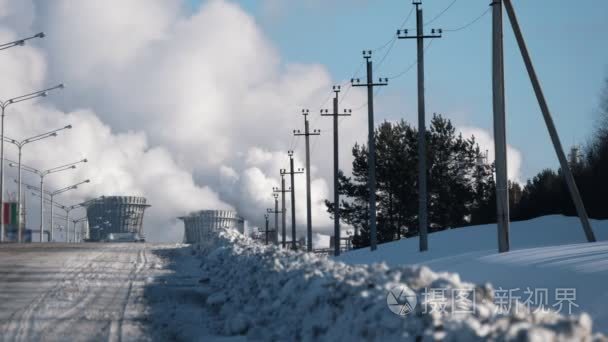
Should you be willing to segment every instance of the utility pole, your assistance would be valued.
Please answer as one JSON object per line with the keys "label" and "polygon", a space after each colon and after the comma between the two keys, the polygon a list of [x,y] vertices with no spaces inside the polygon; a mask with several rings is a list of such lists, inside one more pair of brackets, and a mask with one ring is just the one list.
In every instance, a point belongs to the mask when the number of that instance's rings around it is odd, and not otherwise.
{"label": "utility pole", "polygon": [[273,196],[275,200],[275,206],[274,210],[270,209],[267,209],[267,213],[272,214],[270,213],[275,214],[275,221],[274,230],[271,232],[274,232],[273,237],[273,243],[278,246],[278,215],[280,212],[278,209],[278,194],[273,194]]}
{"label": "utility pole", "polygon": [[[265,219],[265,245],[268,245],[269,241],[269,214],[266,214],[264,215]],[[272,209],[268,209],[266,210],[270,210]]]}
{"label": "utility pole", "polygon": [[375,140],[374,108],[373,101],[374,96],[373,91],[375,86],[384,86],[388,85],[388,78],[380,78],[378,83],[374,83],[373,78],[373,67],[371,59],[372,51],[363,51],[363,56],[366,61],[367,67],[367,83],[360,83],[360,79],[351,79],[352,87],[367,87],[368,93],[368,171],[369,207],[370,244],[371,251],[376,250],[377,246],[376,211],[376,187],[375,164],[376,153]]}
{"label": "utility pole", "polygon": [[[518,21],[511,0],[504,0],[505,7],[512,27],[523,59],[546,125],[548,130],[571,196],[574,203],[585,234],[588,242],[595,242],[596,239],[590,223],[577,186],[569,166],[546,100],[531,59]],[[494,0],[494,12],[497,7],[503,8],[496,3],[500,4],[500,0]]]}
{"label": "utility pole", "polygon": [[432,29],[430,35],[425,35],[423,29],[423,11],[421,7],[422,3],[420,0],[414,0],[412,4],[416,6],[417,31],[415,36],[410,36],[407,30],[397,30],[397,39],[417,39],[417,45],[418,96],[418,158],[419,167],[418,174],[419,196],[419,250],[424,251],[428,250],[428,193],[427,179],[428,175],[427,162],[425,102],[424,73],[424,39],[442,38],[442,29]]}
{"label": "utility pole", "polygon": [[291,182],[291,205],[292,211],[291,209],[292,216],[291,214],[292,224],[292,248],[294,251],[297,249],[296,238],[296,225],[295,192],[295,185],[294,178],[295,174],[301,174],[305,171],[300,168],[294,171],[294,166],[293,151],[287,151],[290,159],[290,170],[288,173],[285,169],[281,170],[281,175],[289,174]]}
{"label": "utility pole", "polygon": [[340,256],[340,244],[341,234],[340,230],[339,199],[339,183],[338,179],[339,167],[339,148],[338,125],[338,118],[341,116],[350,116],[353,110],[347,110],[345,109],[343,114],[339,113],[338,105],[339,105],[338,97],[342,87],[338,85],[332,87],[335,94],[333,101],[333,113],[329,114],[329,110],[321,110],[321,116],[329,116],[333,117],[333,133],[334,165],[334,256]]}
{"label": "utility pole", "polygon": [[509,228],[510,222],[507,166],[505,98],[504,77],[503,27],[502,18],[502,0],[495,0],[491,5],[493,6],[492,33],[492,67],[493,89],[494,142],[495,148],[496,197],[497,213],[498,243],[498,249],[500,253],[509,251]]}
{"label": "utility pole", "polygon": [[286,214],[285,197],[285,193],[287,192],[291,192],[291,190],[290,189],[286,189],[285,186],[284,169],[280,169],[281,181],[281,188],[273,188],[274,193],[281,193],[281,197],[282,207],[281,211],[282,215],[282,248],[286,248]]}
{"label": "utility pole", "polygon": [[298,130],[294,130],[294,136],[305,136],[306,152],[306,186],[307,208],[307,251],[312,253],[312,228],[311,197],[311,188],[310,155],[310,136],[316,136],[320,135],[320,130],[315,129],[313,132],[310,132],[308,119],[309,111],[308,109],[303,109],[302,113],[304,117],[305,125],[305,130],[303,134]]}

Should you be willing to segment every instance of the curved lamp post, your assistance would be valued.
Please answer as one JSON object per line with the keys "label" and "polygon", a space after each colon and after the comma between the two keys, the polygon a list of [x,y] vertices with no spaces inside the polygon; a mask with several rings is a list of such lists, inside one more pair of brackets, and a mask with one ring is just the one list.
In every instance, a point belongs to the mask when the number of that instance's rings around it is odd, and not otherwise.
{"label": "curved lamp post", "polygon": [[15,145],[18,149],[18,180],[17,178],[18,190],[17,218],[18,234],[18,242],[21,243],[23,230],[22,223],[22,208],[21,204],[22,200],[22,192],[21,187],[22,183],[21,176],[21,172],[22,150],[24,146],[30,143],[42,140],[48,138],[52,137],[56,137],[58,132],[66,129],[70,129],[73,127],[71,125],[67,125],[67,126],[44,133],[19,141],[7,137],[3,137],[4,141]]}
{"label": "curved lamp post", "polygon": [[88,219],[85,215],[84,217],[77,219],[72,220],[73,226],[74,238],[74,242],[80,242],[81,239],[82,241],[82,226],[80,234],[77,235],[76,226],[77,223],[84,222],[88,221]]}
{"label": "curved lamp post", "polygon": [[[74,205],[68,206],[55,202],[52,203],[54,206],[65,211],[66,215],[62,217],[56,216],[56,218],[60,218],[66,221],[66,242],[70,242],[69,228],[70,216],[71,211],[78,208],[85,207],[91,200],[85,201]],[[37,192],[32,192],[32,196],[40,197],[40,194]],[[44,199],[47,203],[51,204],[50,199],[46,198]],[[76,230],[74,225],[74,238],[76,235]]]}
{"label": "curved lamp post", "polygon": [[59,85],[39,91],[24,95],[12,98],[5,101],[0,101],[1,114],[0,119],[0,203],[3,203],[0,206],[0,242],[4,242],[4,212],[3,214],[4,202],[4,121],[6,108],[12,104],[25,101],[31,100],[38,97],[43,97],[47,96],[48,92],[57,89],[65,88],[63,84],[59,84]]}
{"label": "curved lamp post", "polygon": [[[54,200],[55,196],[64,193],[68,191],[77,189],[79,185],[87,183],[91,183],[89,179],[66,187],[54,191],[50,191],[44,190],[44,194],[50,198],[50,214],[51,218],[50,222],[51,228],[50,234],[52,243],[54,240]],[[29,185],[26,185],[27,189],[42,193],[41,188]],[[69,211],[66,210],[68,217],[65,221],[69,221]],[[69,230],[68,233],[69,236]]]}
{"label": "curved lamp post", "polygon": [[[22,169],[31,173],[38,175],[40,178],[40,192],[43,193],[44,191],[44,177],[50,174],[72,169],[76,168],[78,164],[87,162],[87,159],[83,159],[76,162],[68,164],[45,170],[39,170],[22,164]],[[44,196],[41,196],[40,206],[40,242],[43,242],[44,226]],[[17,163],[12,162],[8,165],[12,167],[17,167]]]}

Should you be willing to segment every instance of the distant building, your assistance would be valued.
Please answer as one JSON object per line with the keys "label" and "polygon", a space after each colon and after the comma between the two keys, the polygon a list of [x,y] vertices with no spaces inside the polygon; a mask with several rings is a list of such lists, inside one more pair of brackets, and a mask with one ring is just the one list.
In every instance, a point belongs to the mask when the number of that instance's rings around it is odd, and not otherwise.
{"label": "distant building", "polygon": [[86,202],[86,208],[89,230],[89,241],[100,241],[107,237],[109,233],[137,233],[144,237],[143,225],[144,210],[151,206],[146,203],[146,198],[133,196],[103,196],[96,199]]}
{"label": "distant building", "polygon": [[244,219],[237,215],[236,211],[226,210],[201,210],[201,211],[190,213],[189,215],[178,218],[184,222],[184,243],[197,243],[204,240],[209,233],[220,228],[227,228],[236,230],[243,234],[245,233],[245,223]]}

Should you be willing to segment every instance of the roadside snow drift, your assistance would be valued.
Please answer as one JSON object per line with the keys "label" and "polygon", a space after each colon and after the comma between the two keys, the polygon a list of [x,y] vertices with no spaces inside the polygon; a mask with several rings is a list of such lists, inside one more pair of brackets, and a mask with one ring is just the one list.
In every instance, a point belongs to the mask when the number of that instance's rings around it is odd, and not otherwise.
{"label": "roadside snow drift", "polygon": [[[366,265],[349,265],[326,258],[299,252],[285,251],[273,246],[263,246],[233,231],[221,231],[199,247],[203,274],[200,282],[208,294],[206,303],[218,317],[215,328],[217,333],[229,335],[245,335],[252,340],[301,340],[305,341],[326,340],[356,341],[361,340],[474,340],[478,339],[551,341],[556,340],[602,340],[602,336],[592,336],[592,322],[588,315],[564,317],[552,312],[533,312],[521,307],[503,312],[494,304],[491,284],[479,286],[461,281],[457,274],[435,273],[426,267],[389,267],[384,264]],[[425,310],[432,304],[424,294],[427,288],[445,288],[449,297],[451,290],[467,290],[474,293],[476,303],[468,308],[470,312],[458,312],[449,303],[446,311]],[[416,293],[418,303],[413,312],[403,316],[393,313],[387,305],[387,296],[390,290],[404,284]]]}
{"label": "roadside snow drift", "polygon": [[[587,243],[578,218],[559,215],[551,215],[524,221],[512,222],[510,233],[512,250],[507,253],[497,253],[496,224],[465,227],[429,234],[429,250],[423,253],[419,253],[418,246],[419,242],[417,237],[381,244],[376,251],[372,252],[368,248],[355,250],[342,254],[337,260],[353,265],[362,264],[385,263],[391,267],[406,265],[427,266],[434,270],[458,273],[462,279],[480,284],[491,282],[496,289],[520,290],[511,292],[513,296],[521,296],[524,302],[529,298],[524,291],[548,291],[550,298],[549,306],[555,304],[556,290],[561,289],[575,289],[575,297],[571,313],[576,314],[587,312],[594,320],[594,330],[608,334],[608,220],[591,220],[598,242],[594,243]],[[561,313],[569,313],[564,306]]]}

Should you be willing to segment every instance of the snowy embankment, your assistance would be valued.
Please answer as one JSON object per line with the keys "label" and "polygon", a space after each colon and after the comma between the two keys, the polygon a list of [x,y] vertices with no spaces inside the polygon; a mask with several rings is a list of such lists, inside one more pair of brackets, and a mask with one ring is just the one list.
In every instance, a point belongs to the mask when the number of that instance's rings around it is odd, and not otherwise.
{"label": "snowy embankment", "polygon": [[[426,267],[389,267],[385,265],[349,265],[326,258],[304,253],[298,253],[260,245],[233,231],[221,231],[200,247],[203,274],[200,282],[207,295],[207,304],[217,316],[217,333],[229,335],[245,335],[252,340],[395,340],[399,339],[412,340],[424,339],[469,340],[480,339],[549,341],[558,339],[591,340],[592,324],[588,315],[566,317],[550,312],[532,312],[521,307],[503,313],[494,303],[491,285],[478,286],[461,281],[457,274],[435,273]],[[468,290],[475,294],[475,304],[463,312],[448,302],[446,311],[426,310],[430,301],[423,294],[428,288],[444,288],[449,296],[452,290]],[[418,304],[412,313],[402,316],[393,313],[387,305],[387,295],[392,288],[404,284],[417,294]]]}
{"label": "snowy embankment", "polygon": [[[367,249],[355,250],[340,256],[338,260],[354,265],[361,264],[385,263],[391,267],[403,265],[425,265],[436,271],[446,271],[458,273],[462,279],[481,284],[489,282],[497,289],[514,290],[513,297],[520,296],[522,301],[528,300],[527,290],[548,291],[551,300],[547,305],[553,309],[555,293],[557,289],[576,289],[576,294],[571,312],[578,313],[587,312],[594,320],[594,330],[608,333],[608,221],[591,220],[598,243],[587,243],[578,218],[558,215],[552,215],[526,221],[512,222],[510,231],[511,245],[511,252],[501,254],[497,253],[497,229],[495,224],[466,227],[429,234],[429,250],[421,254],[418,250],[418,237],[379,245],[377,251],[371,252]],[[568,311],[564,307],[562,312]]]}

